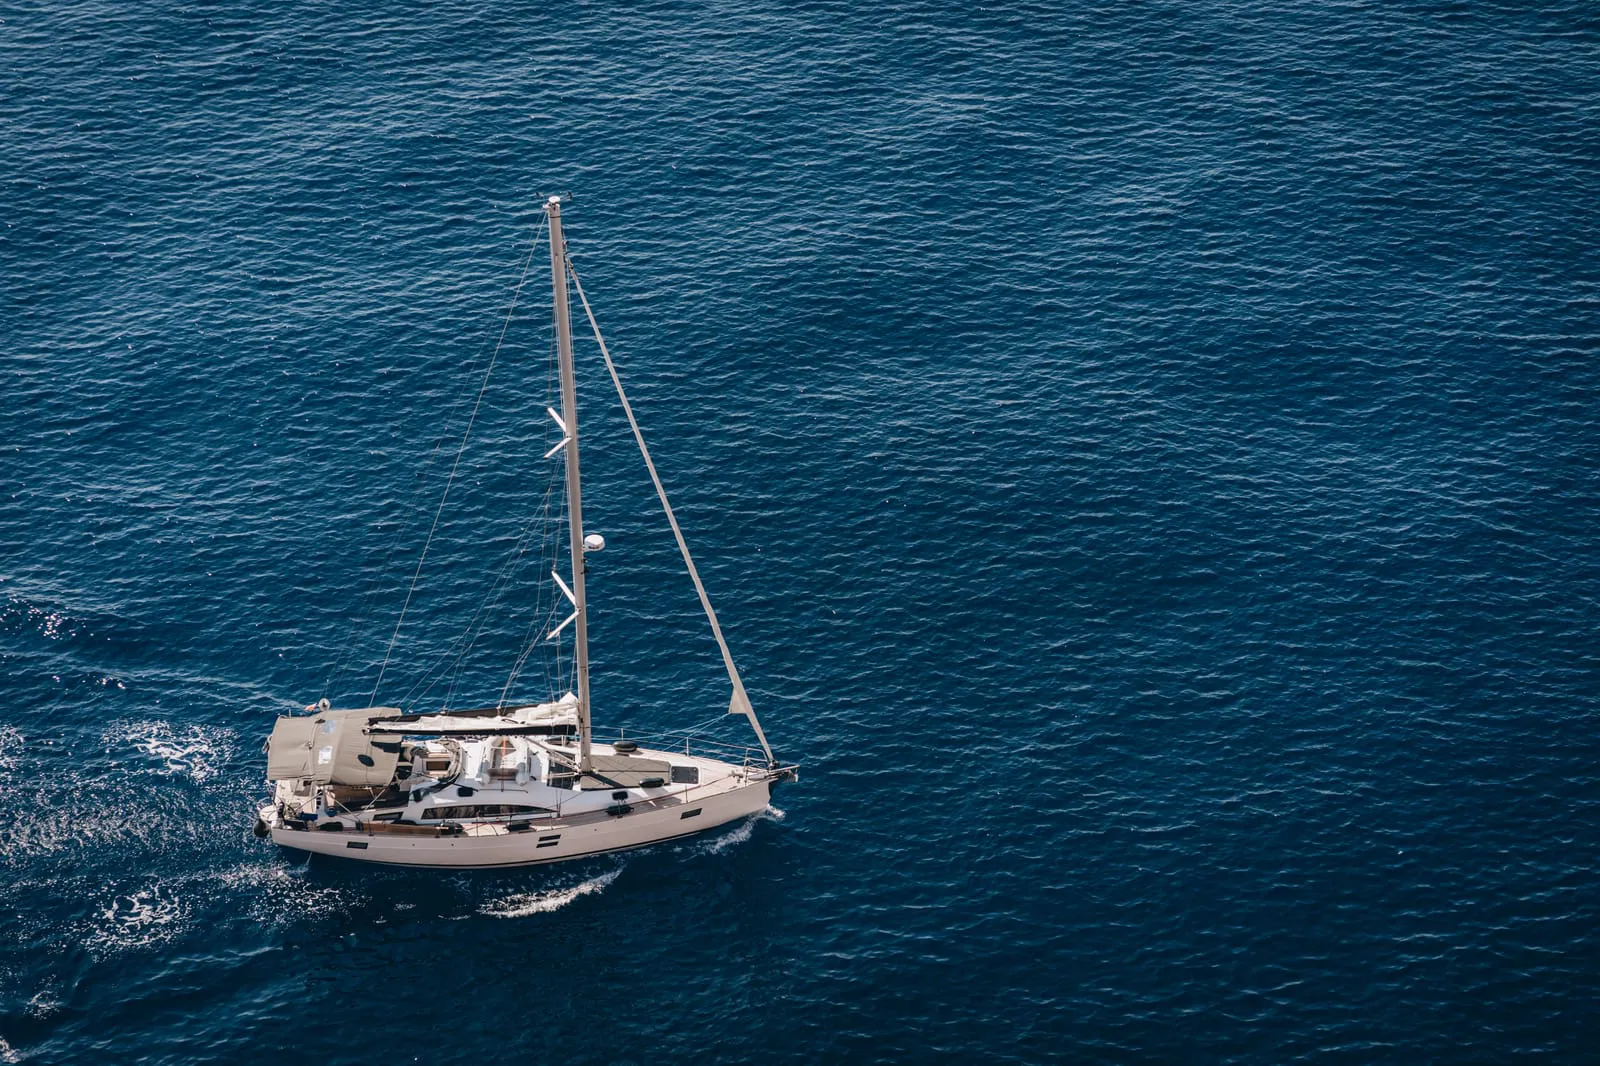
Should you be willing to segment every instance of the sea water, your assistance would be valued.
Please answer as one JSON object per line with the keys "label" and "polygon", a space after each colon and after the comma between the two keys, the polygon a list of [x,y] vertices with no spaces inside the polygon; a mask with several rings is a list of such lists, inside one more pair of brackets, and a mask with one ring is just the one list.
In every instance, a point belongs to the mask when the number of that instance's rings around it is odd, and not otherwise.
{"label": "sea water", "polygon": [[[158,1063],[629,1062],[1503,1062],[1541,1052],[1575,1062],[1599,1047],[1600,665],[1600,328],[1600,24],[1578,3],[754,3],[317,5],[21,4],[0,16],[0,340],[0,1061]],[[537,240],[543,195],[564,194],[572,252],[772,744],[802,769],[764,817],[694,840],[569,866],[472,875],[302,861],[249,835],[272,719],[320,699],[427,709],[559,696],[571,666],[537,646],[556,609],[546,572],[561,562],[547,275]],[[717,654],[591,342],[579,339],[587,525],[609,541],[589,568],[596,718],[638,732],[692,727],[743,744]]]}

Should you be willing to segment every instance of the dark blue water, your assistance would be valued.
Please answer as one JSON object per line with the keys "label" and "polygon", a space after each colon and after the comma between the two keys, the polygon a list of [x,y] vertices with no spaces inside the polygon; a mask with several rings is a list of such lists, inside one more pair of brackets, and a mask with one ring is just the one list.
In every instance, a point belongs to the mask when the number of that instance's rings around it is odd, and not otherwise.
{"label": "dark blue water", "polygon": [[[0,1062],[250,1063],[823,1061],[1478,1062],[1591,1059],[1600,1045],[1600,468],[1600,19],[1580,3],[1301,3],[493,5],[434,4],[14,5],[0,16],[0,340]],[[804,765],[768,817],[696,842],[564,868],[469,876],[299,863],[248,836],[273,716],[317,699],[367,701],[540,216],[538,194],[569,191],[568,236],[756,704],[781,755]],[[420,707],[494,701],[551,601],[538,582],[548,535],[548,283],[536,270],[518,305],[378,698]],[[726,706],[715,653],[591,346],[584,346],[586,519],[611,542],[591,577],[597,716],[635,729],[689,727]],[[560,677],[535,656],[512,695],[544,699]]]}

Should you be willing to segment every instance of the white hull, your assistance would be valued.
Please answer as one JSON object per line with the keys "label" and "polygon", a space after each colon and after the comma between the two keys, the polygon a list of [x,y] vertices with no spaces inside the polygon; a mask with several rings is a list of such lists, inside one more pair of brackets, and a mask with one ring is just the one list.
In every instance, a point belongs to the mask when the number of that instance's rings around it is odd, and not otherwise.
{"label": "white hull", "polygon": [[425,867],[476,868],[511,867],[564,861],[642,847],[699,833],[764,811],[770,800],[770,779],[748,781],[727,781],[722,789],[694,789],[695,795],[663,797],[653,803],[638,804],[627,814],[615,815],[599,812],[535,822],[527,830],[513,831],[507,824],[470,824],[453,836],[402,833],[366,822],[359,828],[336,831],[288,828],[279,818],[269,823],[271,840],[286,848],[383,864]]}

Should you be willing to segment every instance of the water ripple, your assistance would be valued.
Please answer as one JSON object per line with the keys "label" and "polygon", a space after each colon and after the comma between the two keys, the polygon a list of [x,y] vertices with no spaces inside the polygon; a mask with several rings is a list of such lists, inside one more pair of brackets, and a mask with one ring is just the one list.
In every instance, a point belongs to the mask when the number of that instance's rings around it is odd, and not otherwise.
{"label": "water ripple", "polygon": [[[9,74],[0,299],[8,375],[0,406],[0,931],[0,1060],[245,1062],[277,1056],[273,1033],[327,1063],[370,1062],[394,1041],[351,1012],[307,1013],[306,1003],[376,1002],[439,968],[426,1011],[460,1023],[407,1029],[407,1053],[445,1061],[505,1043],[508,1018],[583,1019],[575,1063],[718,1055],[830,1061],[1132,1059],[1433,1061],[1543,1053],[1576,1060],[1597,1043],[1595,641],[1600,615],[1596,133],[1600,75],[1585,6],[1202,3],[1175,5],[641,5],[546,12],[454,1],[386,10],[57,6],[7,12],[0,47]],[[571,190],[571,246],[747,682],[779,753],[803,766],[767,817],[610,864],[476,876],[294,862],[248,836],[272,717],[318,699],[367,699],[538,218],[538,194]],[[423,705],[496,699],[555,597],[536,583],[561,545],[549,492],[549,309],[534,285],[513,322],[384,683]],[[610,544],[589,563],[598,716],[642,732],[717,717],[728,699],[701,617],[588,341],[579,340],[587,520]],[[511,686],[520,698],[560,694],[563,670],[535,655]],[[740,722],[717,720],[708,735],[746,742]]]}

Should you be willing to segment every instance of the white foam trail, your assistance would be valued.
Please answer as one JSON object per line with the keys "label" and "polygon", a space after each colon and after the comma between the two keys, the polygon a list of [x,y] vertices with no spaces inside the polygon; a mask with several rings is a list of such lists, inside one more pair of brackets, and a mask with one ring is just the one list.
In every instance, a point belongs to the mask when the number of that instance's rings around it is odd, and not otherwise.
{"label": "white foam trail", "polygon": [[[85,776],[46,776],[21,810],[10,812],[0,837],[0,866],[90,846],[134,842],[152,847],[177,839],[199,839],[209,834],[204,822],[173,816],[174,794],[152,791],[132,803],[125,796],[109,804],[102,793],[107,778],[101,770]],[[127,762],[131,749],[160,760],[159,765],[149,765],[136,757],[132,760],[139,771],[187,775],[198,782],[220,776],[233,733],[214,727],[196,727],[179,734],[162,722],[129,723],[125,721],[108,727],[100,742],[113,755],[113,769]],[[37,761],[24,734],[14,726],[0,724],[0,788],[12,785],[20,776],[36,776]],[[117,768],[118,778],[129,771]]]}
{"label": "white foam trail", "polygon": [[33,996],[28,1002],[25,1012],[31,1017],[37,1019],[45,1019],[55,1014],[60,1008],[61,1002],[53,986],[48,985]]}
{"label": "white foam trail", "polygon": [[307,882],[304,867],[290,867],[269,862],[242,865],[210,876],[228,890],[249,896],[249,914],[266,924],[277,925],[296,919],[315,918],[343,912],[358,899],[335,887]]}
{"label": "white foam trail", "polygon": [[0,726],[0,782],[6,782],[16,768],[26,740],[20,730],[12,725]]}
{"label": "white foam trail", "polygon": [[534,893],[521,893],[491,902],[480,908],[480,913],[503,918],[518,918],[557,910],[571,903],[582,896],[601,891],[615,880],[621,873],[621,867],[617,869],[567,888]]}
{"label": "white foam trail", "polygon": [[348,892],[307,882],[301,871],[263,861],[220,871],[202,871],[162,881],[141,889],[120,891],[109,903],[100,907],[98,918],[90,919],[80,941],[94,954],[101,956],[167,943],[179,937],[192,926],[196,899],[202,909],[215,904],[216,885],[225,892],[245,894],[244,912],[263,925],[274,926],[346,912],[356,900]]}
{"label": "white foam trail", "polygon": [[84,941],[86,947],[97,954],[107,954],[169,941],[178,935],[185,923],[189,908],[161,883],[152,887],[116,896],[110,904],[101,909],[101,923],[90,930]]}
{"label": "white foam trail", "polygon": [[118,844],[132,841],[152,849],[171,839],[195,839],[204,835],[203,825],[176,823],[165,819],[159,811],[131,807],[114,811],[90,797],[67,796],[63,807],[47,806],[55,797],[41,797],[34,811],[8,825],[5,839],[0,840],[0,865],[97,844]]}
{"label": "white foam trail", "polygon": [[752,835],[756,823],[763,820],[780,821],[785,817],[785,812],[770,805],[765,810],[745,820],[723,835],[691,845],[690,855],[718,855],[734,846],[748,841]]}
{"label": "white foam trail", "polygon": [[0,1037],[0,1063],[13,1064],[22,1062],[22,1058],[21,1054],[11,1047],[7,1041],[2,1037]]}
{"label": "white foam trail", "polygon": [[199,784],[217,775],[233,739],[232,732],[214,727],[191,726],[178,733],[165,721],[119,723],[107,731],[102,738],[102,743],[109,747],[129,743],[138,750],[163,762],[166,775],[187,776]]}
{"label": "white foam trail", "polygon": [[752,834],[756,818],[749,818],[738,825],[731,831],[720,837],[706,842],[701,853],[711,855],[719,854],[736,845],[741,844],[749,840]]}

